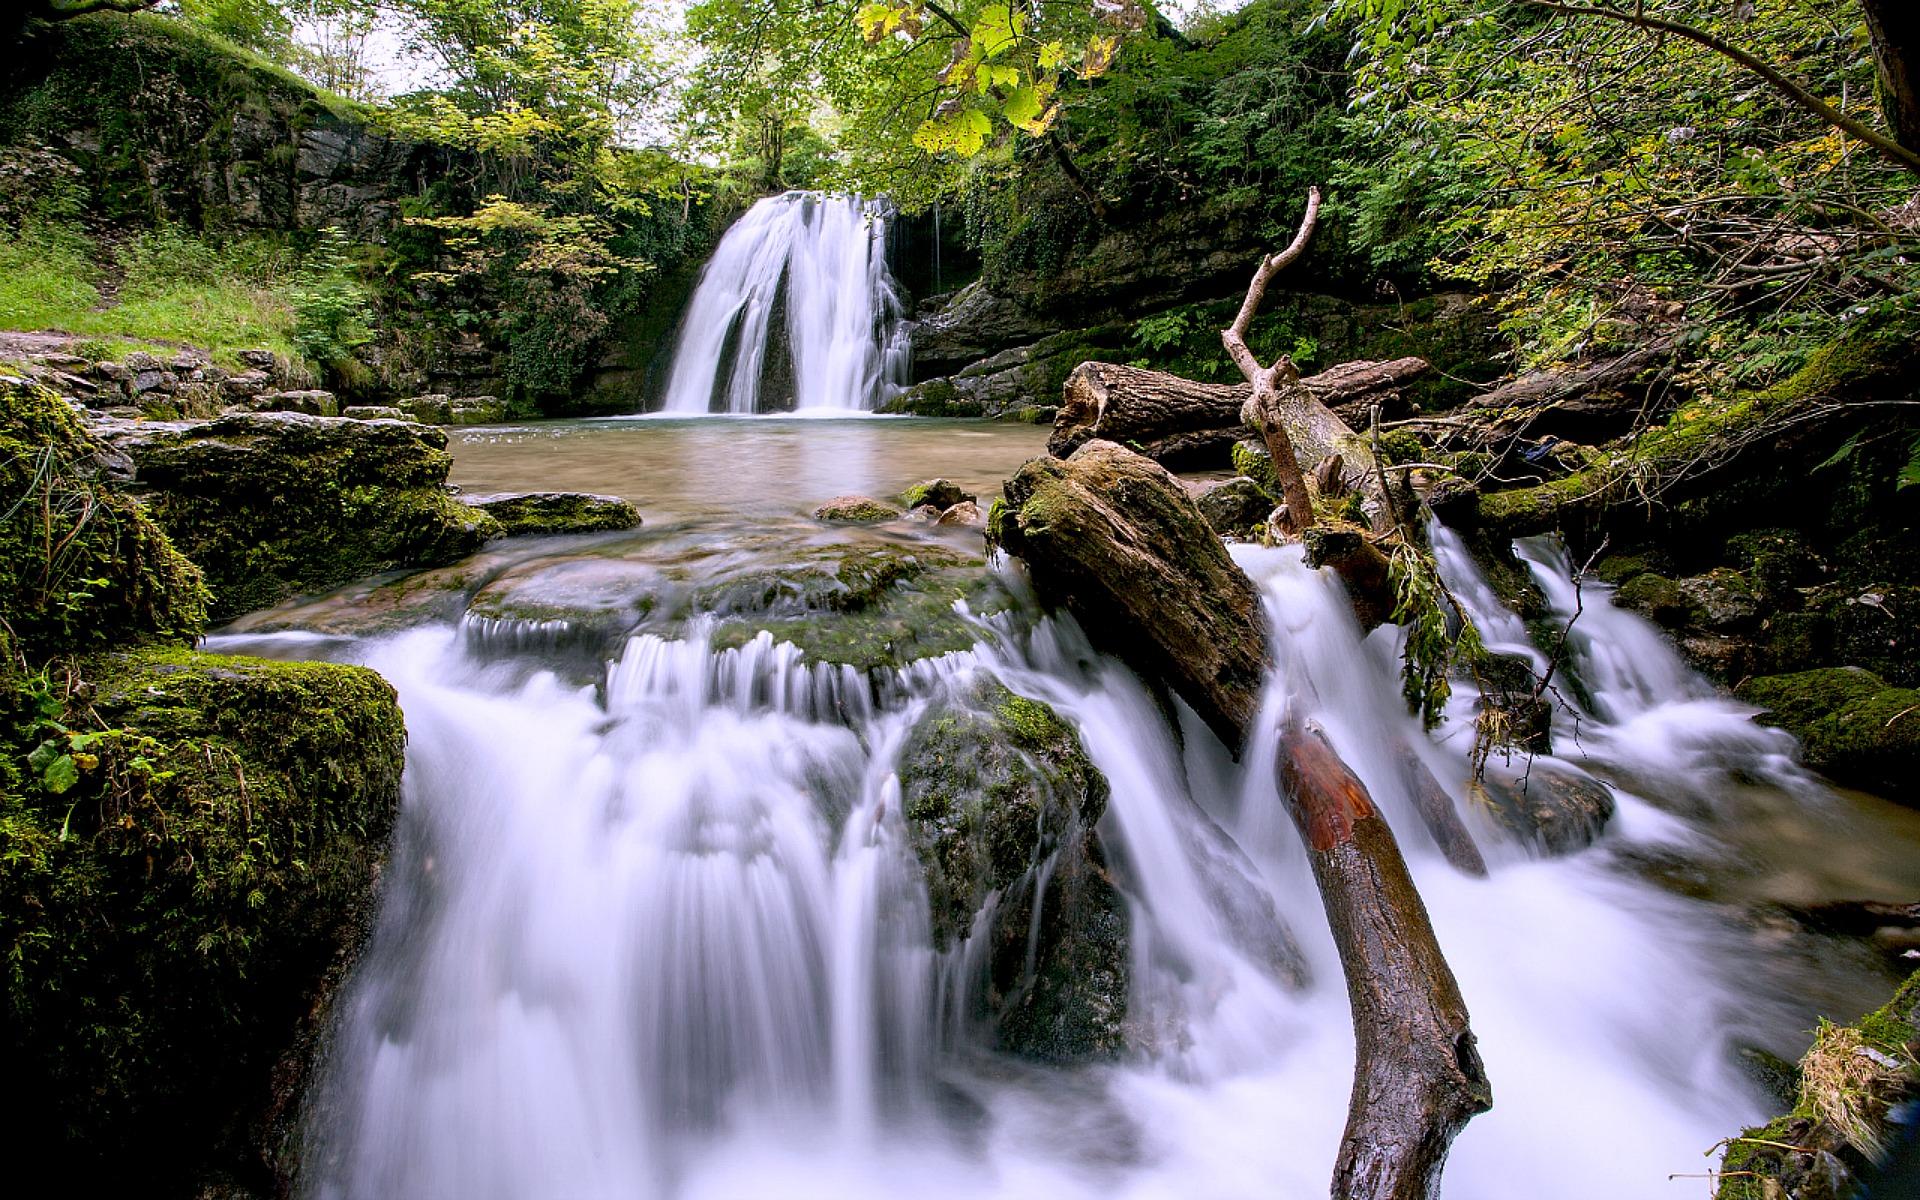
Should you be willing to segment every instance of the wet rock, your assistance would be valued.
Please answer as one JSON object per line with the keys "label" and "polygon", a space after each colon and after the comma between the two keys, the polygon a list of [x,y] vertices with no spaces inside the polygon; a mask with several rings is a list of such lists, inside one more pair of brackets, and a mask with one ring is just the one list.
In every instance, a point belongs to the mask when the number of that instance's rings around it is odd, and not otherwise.
{"label": "wet rock", "polygon": [[1806,765],[1840,782],[1869,789],[1908,803],[1920,801],[1920,690],[1893,687],[1877,675],[1859,668],[1826,668],[1781,675],[1763,676],[1744,681],[1736,690],[1738,697],[1762,708],[1759,720],[1785,729],[1799,739]]}
{"label": "wet rock", "polygon": [[1487,804],[1494,819],[1520,839],[1549,854],[1568,854],[1591,845],[1600,835],[1617,808],[1608,786],[1573,768],[1535,758],[1503,762],[1497,758],[1489,762],[1476,790]]}
{"label": "wet rock", "polygon": [[1708,628],[1720,632],[1744,632],[1758,625],[1763,608],[1749,581],[1738,572],[1727,568],[1716,568],[1704,574],[1678,580],[1677,586],[1697,621]]}
{"label": "wet rock", "polygon": [[930,505],[942,511],[962,502],[977,500],[977,496],[945,478],[937,478],[917,483],[902,494],[901,501],[904,507],[911,510]]}
{"label": "wet rock", "polygon": [[641,516],[633,504],[619,497],[584,493],[556,492],[464,494],[459,497],[462,503],[482,511],[493,517],[508,535],[587,533],[633,529],[641,526]]}
{"label": "wet rock", "polygon": [[1244,536],[1263,527],[1276,503],[1255,480],[1243,475],[1209,484],[1197,497],[1198,508],[1209,525],[1220,535]]}
{"label": "wet rock", "polygon": [[263,393],[252,400],[248,406],[256,411],[292,412],[321,417],[334,417],[339,415],[339,408],[336,397],[332,392],[316,389],[303,389]]}
{"label": "wet rock", "polygon": [[409,419],[404,410],[393,406],[349,405],[342,410],[341,415],[349,419],[360,420],[405,420]]}
{"label": "wet rock", "polygon": [[972,500],[964,500],[945,510],[936,521],[937,525],[955,527],[984,527],[985,517],[978,504]]}
{"label": "wet rock", "polygon": [[303,593],[323,591],[389,569],[445,565],[471,553],[500,530],[495,519],[450,497],[443,487],[451,461],[443,432],[414,424],[318,417],[293,413],[236,413],[201,423],[102,422],[97,427],[108,442],[128,457],[149,511],[178,547],[203,568],[214,595],[212,618],[225,619]]}
{"label": "wet rock", "polygon": [[1668,629],[1678,628],[1686,624],[1693,615],[1692,601],[1674,580],[1651,571],[1645,571],[1635,575],[1619,587],[1614,596],[1614,603],[1633,610]]}
{"label": "wet rock", "polygon": [[[1124,1049],[1128,984],[1128,926],[1124,902],[1109,881],[1094,826],[1108,802],[1108,783],[1088,759],[1074,730],[1044,705],[987,682],[932,706],[909,733],[899,761],[902,809],[927,875],[935,946],[959,953],[978,973],[968,980],[977,1016],[989,1020],[1003,1050],[1049,1061],[1111,1058]],[[991,902],[985,922],[975,917]]]}
{"label": "wet rock", "polygon": [[819,520],[852,523],[874,523],[896,519],[902,515],[900,510],[870,497],[855,495],[845,495],[829,500],[814,511],[813,516]]}

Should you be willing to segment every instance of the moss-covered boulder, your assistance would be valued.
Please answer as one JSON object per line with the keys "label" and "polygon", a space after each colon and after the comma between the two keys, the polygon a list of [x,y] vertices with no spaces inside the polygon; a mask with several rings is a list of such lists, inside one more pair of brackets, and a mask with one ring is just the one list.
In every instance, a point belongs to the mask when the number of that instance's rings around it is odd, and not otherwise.
{"label": "moss-covered boulder", "polygon": [[900,510],[870,497],[855,495],[846,495],[831,499],[814,510],[814,517],[818,520],[860,524],[881,522],[896,519],[902,515]]}
{"label": "moss-covered boulder", "polygon": [[103,423],[103,435],[130,458],[149,510],[177,546],[204,570],[213,595],[210,617],[218,621],[393,568],[442,566],[465,557],[501,531],[493,517],[459,502],[444,487],[451,461],[443,431],[414,424],[315,417],[290,413],[240,413],[199,424]]}
{"label": "moss-covered boulder", "polygon": [[0,575],[0,611],[23,653],[32,658],[68,650],[130,643],[183,641],[199,634],[209,601],[199,570],[176,550],[142,507],[107,484],[107,469],[116,465],[109,450],[90,435],[69,403],[43,387],[0,375]]}
{"label": "moss-covered boulder", "polygon": [[642,525],[641,515],[632,503],[619,497],[586,493],[560,492],[532,492],[524,493],[463,494],[459,498],[463,503],[492,517],[507,535],[568,534],[630,530]]}
{"label": "moss-covered boulder", "polygon": [[1747,680],[1736,689],[1737,696],[1764,709],[1759,719],[1790,731],[1801,742],[1805,764],[1837,780],[1911,803],[1920,798],[1920,690],[1893,687],[1874,673],[1855,668],[1824,668]]}
{"label": "moss-covered boulder", "polygon": [[924,658],[971,648],[979,639],[978,629],[954,608],[963,601],[971,615],[982,616],[1010,609],[1013,599],[981,560],[934,546],[884,546],[830,547],[817,558],[774,569],[758,569],[713,583],[694,594],[693,609],[722,617],[712,639],[717,649],[742,645],[764,630],[778,642],[791,642],[814,661],[851,666],[863,672],[888,671]]}
{"label": "moss-covered boulder", "polygon": [[[1045,705],[1013,694],[997,684],[984,684],[930,708],[908,736],[899,761],[903,811],[927,873],[935,944],[949,950],[972,934],[985,942],[970,946],[967,960],[982,963],[975,1015],[989,1020],[1002,1049],[1049,1061],[1110,1057],[1124,1048],[1128,981],[1127,920],[1123,900],[1111,884],[1094,827],[1108,800],[1108,783],[1088,759],[1075,732]],[[992,897],[991,917],[976,931],[976,916]]]}
{"label": "moss-covered boulder", "polygon": [[1694,615],[1692,601],[1676,581],[1652,571],[1643,571],[1634,575],[1619,587],[1614,595],[1614,603],[1630,609],[1667,628],[1677,628],[1686,624]]}
{"label": "moss-covered boulder", "polygon": [[372,671],[346,666],[280,663],[155,649],[95,655],[8,682],[4,776],[0,788],[0,944],[6,951],[3,1072],[14,1095],[32,1100],[11,1115],[12,1131],[61,1168],[64,1188],[81,1193],[183,1195],[216,1179],[266,1195],[284,1187],[299,1091],[324,1017],[324,1002],[361,938],[373,884],[399,797],[405,731],[393,690]]}
{"label": "moss-covered boulder", "polygon": [[[1892,1110],[1920,1095],[1920,972],[1908,978],[1890,1002],[1848,1027],[1823,1022],[1799,1068],[1798,1099],[1792,1111],[1763,1126],[1747,1129],[1727,1141],[1715,1200],[1838,1200],[1860,1194],[1893,1135]],[[1900,1179],[1888,1178],[1885,1195],[1907,1194]]]}
{"label": "moss-covered boulder", "polygon": [[957,504],[967,501],[977,501],[977,496],[943,477],[923,481],[910,487],[901,496],[902,506],[909,510],[931,506],[943,512]]}
{"label": "moss-covered boulder", "polygon": [[1263,528],[1275,504],[1267,490],[1247,476],[1238,476],[1210,484],[1196,496],[1196,500],[1201,513],[1211,527],[1221,535],[1244,536]]}

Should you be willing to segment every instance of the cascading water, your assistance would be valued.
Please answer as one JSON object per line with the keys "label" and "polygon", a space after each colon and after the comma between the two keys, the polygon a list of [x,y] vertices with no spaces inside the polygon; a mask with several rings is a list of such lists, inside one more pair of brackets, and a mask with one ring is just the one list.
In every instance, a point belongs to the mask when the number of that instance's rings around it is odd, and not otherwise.
{"label": "cascading water", "polygon": [[[1270,736],[1235,763],[1188,713],[1173,728],[1147,689],[1063,624],[1030,615],[982,623],[978,647],[876,677],[818,663],[765,637],[719,652],[698,620],[677,639],[632,637],[594,685],[565,684],[510,635],[479,654],[472,634],[440,627],[353,645],[352,656],[381,668],[400,690],[411,728],[406,805],[378,930],[345,999],[312,1115],[305,1190],[313,1197],[894,1197],[1322,1197],[1347,1105],[1353,1047],[1343,980],[1306,862],[1275,789]],[[1748,954],[1718,956],[1743,975],[1737,991],[1713,963],[1728,926],[1714,907],[1667,893],[1631,871],[1645,823],[1621,822],[1584,855],[1536,859],[1465,798],[1465,751],[1455,730],[1431,741],[1399,702],[1392,630],[1362,636],[1338,584],[1292,551],[1237,547],[1236,557],[1265,590],[1279,649],[1262,725],[1289,709],[1319,722],[1392,821],[1470,1006],[1497,1102],[1458,1139],[1445,1188],[1450,1197],[1699,1195],[1703,1151],[1762,1112],[1764,1103],[1730,1066],[1726,1031],[1764,1023],[1770,984]],[[1113,790],[1099,828],[1131,909],[1133,1051],[1108,1067],[1051,1070],[991,1054],[953,996],[978,972],[964,949],[933,950],[926,888],[908,841],[895,769],[906,732],[936,698],[961,694],[981,672],[1050,705],[1074,726]],[[1455,873],[1417,821],[1395,747],[1415,746],[1451,782],[1494,870],[1482,881]],[[1780,746],[1764,740],[1702,749],[1685,765],[1697,775],[1768,766]],[[1462,553],[1448,567],[1494,631],[1500,611]],[[1622,724],[1598,701],[1588,734],[1625,728],[1662,707],[1658,694]],[[1667,712],[1700,702],[1686,674]],[[1572,586],[1540,547],[1542,582]],[[219,648],[272,652],[276,642],[234,639]]]}
{"label": "cascading water", "polygon": [[[748,414],[770,410],[790,399],[798,412],[838,413],[871,410],[887,389],[904,384],[907,365],[906,328],[886,261],[886,218],[883,206],[854,197],[794,192],[760,200],[726,232],[699,278],[675,348],[663,411],[680,414]],[[792,397],[762,394],[769,371],[788,364],[768,363],[770,353],[791,355]],[[784,346],[775,336],[775,319],[784,308]]]}

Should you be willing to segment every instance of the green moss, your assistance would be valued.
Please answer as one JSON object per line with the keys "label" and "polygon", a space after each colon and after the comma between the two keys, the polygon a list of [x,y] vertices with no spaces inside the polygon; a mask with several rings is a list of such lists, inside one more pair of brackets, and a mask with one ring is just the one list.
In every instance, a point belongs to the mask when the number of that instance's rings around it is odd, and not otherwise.
{"label": "green moss", "polygon": [[[1820,1048],[1818,1041],[1802,1064],[1799,1100],[1789,1113],[1730,1138],[1721,1165],[1716,1200],[1774,1200],[1781,1196],[1850,1196],[1867,1160],[1842,1132],[1822,1117],[1808,1089],[1819,1086],[1808,1066]],[[1914,1054],[1920,1050],[1920,971],[1909,976],[1887,1004],[1861,1018],[1851,1030],[1864,1043],[1892,1061],[1904,1064],[1893,1079],[1874,1085],[1875,1095],[1860,1097],[1860,1107],[1882,1125],[1889,1105],[1920,1090],[1920,1075]],[[1836,1182],[1829,1172],[1836,1163],[1846,1174]]]}
{"label": "green moss", "polygon": [[1692,614],[1692,605],[1678,584],[1673,580],[1651,571],[1644,571],[1633,576],[1615,592],[1615,603],[1630,608],[1665,626],[1674,627],[1685,624]]}
{"label": "green moss", "polygon": [[[1014,695],[996,683],[982,683],[970,692],[936,703],[911,730],[898,762],[903,809],[927,873],[936,941],[945,947],[970,934],[983,938],[984,980],[978,981],[978,1014],[992,1022],[1003,1049],[1033,1057],[1059,1060],[1113,1055],[1123,1047],[1127,972],[1125,915],[1121,900],[1107,879],[1093,826],[1105,808],[1109,786],[1083,750],[1075,731],[1046,705]],[[992,922],[975,932],[975,918],[990,894],[997,897]]]}
{"label": "green moss", "polygon": [[835,499],[819,507],[813,514],[818,520],[860,524],[884,522],[898,518],[902,515],[900,510],[871,498],[858,496],[849,496]]}
{"label": "green moss", "polygon": [[579,493],[544,492],[497,496],[463,497],[463,503],[484,512],[498,522],[504,535],[520,536],[572,534],[629,530],[642,524],[638,510],[632,503],[616,497]]}
{"label": "green moss", "polygon": [[1856,668],[1828,668],[1747,679],[1736,691],[1742,699],[1764,708],[1763,719],[1791,732],[1801,741],[1806,764],[1836,779],[1883,792],[1897,799],[1915,799],[1915,779],[1920,777],[1920,690],[1890,687],[1880,677]]}
{"label": "green moss", "polygon": [[262,1139],[246,1127],[291,1080],[274,1074],[283,1055],[313,1022],[316,996],[344,950],[357,942],[399,793],[404,730],[393,690],[370,670],[322,664],[289,664],[158,649],[84,658],[12,687],[9,705],[34,720],[9,725],[8,761],[51,743],[79,761],[69,787],[30,771],[0,798],[0,942],[8,949],[6,1046],[10,1083],[36,1099],[25,1120],[30,1141],[62,1156],[82,1192],[111,1183],[145,1192],[186,1194],[189,1177],[225,1153],[235,1163]]}
{"label": "green moss", "polygon": [[1230,451],[1231,461],[1236,474],[1253,480],[1275,504],[1279,503],[1280,487],[1269,453],[1262,447],[1250,441],[1236,441]]}
{"label": "green moss", "polygon": [[73,409],[63,399],[38,386],[0,376],[0,534],[0,608],[24,652],[36,656],[117,642],[184,641],[199,635],[209,599],[199,570],[178,552],[141,506],[98,479],[103,448],[86,433]]}
{"label": "green moss", "polygon": [[466,556],[501,531],[497,521],[450,496],[442,486],[451,461],[442,432],[411,425],[308,418],[290,414],[245,414],[146,438],[132,450],[142,479],[153,489],[149,510],[184,552],[204,569],[214,594],[211,616],[218,621],[395,568],[446,565]]}
{"label": "green moss", "polygon": [[957,388],[948,379],[935,379],[908,388],[881,405],[879,411],[891,414],[903,414],[934,417],[978,417],[984,415],[984,408],[976,401],[962,397]]}
{"label": "green moss", "polygon": [[944,510],[954,505],[977,497],[944,478],[925,480],[908,488],[901,496],[902,506],[909,510],[928,505]]}

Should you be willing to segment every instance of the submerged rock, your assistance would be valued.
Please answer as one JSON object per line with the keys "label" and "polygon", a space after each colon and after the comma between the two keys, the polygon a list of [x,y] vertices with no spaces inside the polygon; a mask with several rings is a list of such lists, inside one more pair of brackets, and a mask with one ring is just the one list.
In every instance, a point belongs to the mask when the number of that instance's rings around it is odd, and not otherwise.
{"label": "submerged rock", "polygon": [[[3,1038],[9,1086],[34,1102],[11,1117],[13,1134],[66,1163],[68,1185],[84,1195],[137,1191],[188,1196],[207,1177],[255,1177],[263,1194],[287,1188],[301,1092],[327,1017],[327,1003],[361,940],[372,910],[372,891],[399,799],[405,732],[393,689],[371,671],[357,667],[213,656],[166,648],[77,659],[58,716],[34,705],[37,724],[7,724],[8,752],[0,769],[0,936],[11,951]],[[17,714],[24,698],[15,681],[3,691]]]}
{"label": "submerged rock", "polygon": [[1597,840],[1617,808],[1608,786],[1577,770],[1536,758],[1509,763],[1489,762],[1475,791],[1483,798],[1496,822],[1524,841],[1549,854],[1566,854],[1585,848]]}
{"label": "submerged rock", "polygon": [[976,1016],[990,1021],[1001,1047],[1045,1061],[1111,1057],[1124,1049],[1128,978],[1127,919],[1123,899],[1110,883],[1094,826],[1108,802],[1108,783],[1087,757],[1074,730],[1045,705],[1013,694],[997,684],[983,684],[930,708],[908,735],[899,763],[903,810],[927,874],[936,947],[951,950],[974,937],[961,953],[978,967]]}
{"label": "submerged rock", "polygon": [[470,554],[501,529],[492,516],[459,503],[443,487],[451,461],[442,431],[412,424],[313,417],[294,413],[233,414],[203,423],[101,423],[106,440],[128,457],[150,512],[179,548],[204,570],[213,593],[212,616],[216,621],[391,569],[446,565]]}
{"label": "submerged rock", "polygon": [[818,520],[852,523],[874,523],[896,519],[902,515],[900,510],[870,497],[855,495],[845,495],[829,500],[814,511],[813,516]]}
{"label": "submerged rock", "polygon": [[460,502],[494,517],[507,535],[560,534],[630,530],[642,525],[641,515],[632,503],[619,497],[586,493],[558,492],[519,493],[461,494]]}
{"label": "submerged rock", "polygon": [[1763,708],[1760,720],[1787,730],[1801,742],[1805,764],[1840,782],[1860,786],[1909,803],[1920,800],[1920,690],[1893,687],[1873,673],[1857,668],[1827,668],[1748,679],[1735,690],[1740,698]]}
{"label": "submerged rock", "polygon": [[964,500],[946,509],[937,519],[936,524],[941,526],[960,527],[984,527],[985,517],[977,503],[972,500]]}

